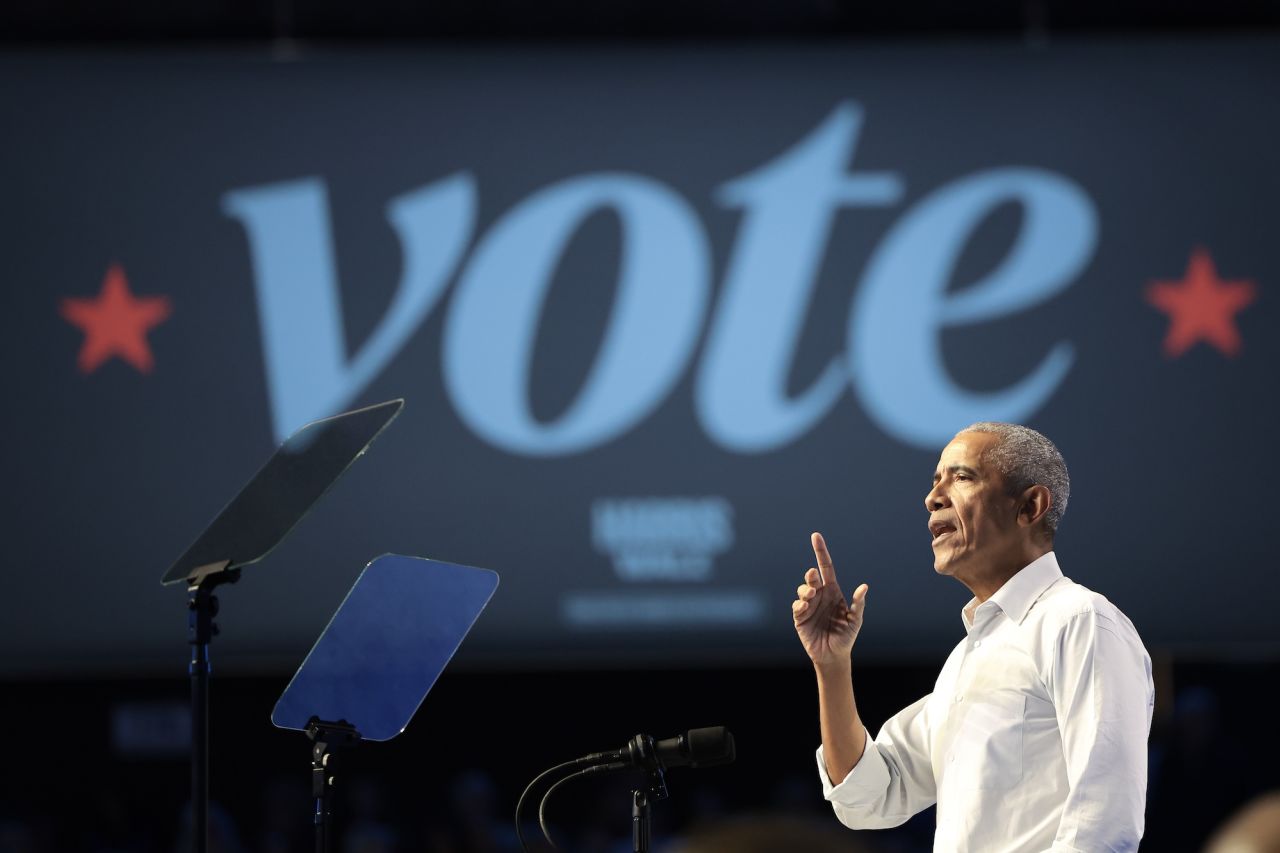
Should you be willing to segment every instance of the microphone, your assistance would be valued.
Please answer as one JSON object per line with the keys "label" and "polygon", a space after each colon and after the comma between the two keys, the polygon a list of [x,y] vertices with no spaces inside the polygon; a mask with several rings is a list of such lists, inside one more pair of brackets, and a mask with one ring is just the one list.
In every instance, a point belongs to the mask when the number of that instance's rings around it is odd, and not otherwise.
{"label": "microphone", "polygon": [[638,767],[646,770],[665,769],[679,766],[704,767],[730,763],[735,760],[735,745],[733,735],[723,726],[692,729],[678,736],[657,740],[647,734],[639,734],[632,738],[623,749],[614,751],[594,753],[577,760],[578,764],[608,764]]}
{"label": "microphone", "polygon": [[[544,836],[553,851],[558,849],[552,841],[545,817],[547,802],[555,791],[569,781],[591,775],[638,768],[650,772],[649,797],[661,800],[668,795],[663,775],[668,768],[681,766],[704,767],[730,763],[735,760],[735,746],[732,734],[723,726],[692,729],[675,737],[658,740],[647,734],[637,734],[620,750],[593,753],[555,766],[543,772],[527,785],[517,801],[515,815],[517,839],[525,853],[529,850],[520,828],[524,804],[533,789],[546,778],[561,772],[561,778],[551,784],[543,795],[538,810],[538,821]],[[647,849],[648,827],[648,798],[638,789],[633,792],[633,832],[637,845],[636,850]]]}

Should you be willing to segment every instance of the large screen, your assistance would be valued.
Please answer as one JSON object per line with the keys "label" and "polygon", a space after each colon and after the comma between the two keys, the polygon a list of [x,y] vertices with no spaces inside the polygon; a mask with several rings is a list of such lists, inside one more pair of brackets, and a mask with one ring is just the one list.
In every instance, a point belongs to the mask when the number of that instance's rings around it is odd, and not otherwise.
{"label": "large screen", "polygon": [[1215,41],[763,46],[428,47],[395,51],[15,53],[0,57],[3,394],[7,409],[0,673],[180,671],[186,656],[186,597],[159,577],[294,430],[315,419],[401,396],[405,410],[272,554],[223,590],[214,666],[285,671],[297,665],[367,561],[388,552],[495,569],[502,584],[459,655],[458,665],[525,666],[799,662],[788,606],[811,558],[809,532],[824,532],[845,585],[871,584],[859,653],[870,659],[935,659],[960,637],[965,588],[934,573],[923,502],[941,446],[969,421],[1014,420],[1043,430],[1065,453],[1073,492],[1056,546],[1065,574],[1107,595],[1132,618],[1152,651],[1274,654],[1279,646],[1268,471],[1275,437],[1280,205],[1280,46],[1271,40]]}

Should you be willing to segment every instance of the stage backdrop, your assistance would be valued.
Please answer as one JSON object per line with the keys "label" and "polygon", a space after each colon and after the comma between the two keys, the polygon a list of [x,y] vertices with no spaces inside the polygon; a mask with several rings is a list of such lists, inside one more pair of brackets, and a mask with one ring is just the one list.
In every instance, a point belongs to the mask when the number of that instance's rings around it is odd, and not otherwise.
{"label": "stage backdrop", "polygon": [[871,584],[860,654],[870,659],[938,659],[961,634],[962,586],[934,574],[923,503],[939,450],[959,427],[979,419],[1023,421],[1051,435],[1069,461],[1074,487],[1057,548],[1066,573],[1106,594],[1131,616],[1152,650],[1268,654],[1277,651],[1274,481],[1280,206],[1280,44],[1245,42],[760,47],[425,48],[399,51],[12,53],[0,59],[3,398],[6,459],[0,673],[184,671],[185,593],[159,584],[161,574],[291,431],[312,419],[399,396],[405,411],[272,556],[225,590],[215,667],[294,667],[368,559],[390,551],[495,569],[502,583],[461,653],[460,663],[504,665],[801,661],[788,606],[811,559],[809,532],[825,532],[845,585]]}

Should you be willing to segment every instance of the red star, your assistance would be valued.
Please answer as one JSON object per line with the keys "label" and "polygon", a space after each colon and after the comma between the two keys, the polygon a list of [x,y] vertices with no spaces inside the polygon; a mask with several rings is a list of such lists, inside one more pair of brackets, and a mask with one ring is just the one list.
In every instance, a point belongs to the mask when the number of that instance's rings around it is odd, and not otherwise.
{"label": "red star", "polygon": [[136,297],[130,292],[124,271],[114,263],[109,268],[98,296],[94,298],[66,298],[61,301],[60,312],[62,317],[85,332],[85,339],[79,353],[77,364],[82,373],[91,373],[112,356],[117,356],[143,373],[150,373],[155,363],[146,339],[146,332],[170,316],[171,306],[167,297]]}
{"label": "red star", "polygon": [[1240,352],[1242,341],[1235,323],[1235,315],[1257,298],[1253,281],[1227,281],[1219,278],[1208,251],[1198,247],[1192,255],[1184,278],[1180,281],[1152,281],[1146,291],[1146,301],[1170,316],[1171,323],[1162,346],[1167,358],[1179,357],[1200,339],[1218,348],[1225,355],[1234,357]]}

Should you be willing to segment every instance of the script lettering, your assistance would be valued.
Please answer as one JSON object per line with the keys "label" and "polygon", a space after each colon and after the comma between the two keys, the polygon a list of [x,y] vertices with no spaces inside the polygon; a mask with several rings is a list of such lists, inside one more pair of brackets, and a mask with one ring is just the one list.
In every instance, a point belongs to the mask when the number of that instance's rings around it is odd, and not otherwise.
{"label": "script lettering", "polygon": [[347,355],[325,185],[315,178],[229,192],[223,198],[223,212],[241,221],[247,231],[254,272],[274,433],[281,442],[303,423],[335,413],[356,397],[396,354],[438,300],[460,258],[473,226],[476,206],[474,181],[463,172],[399,197],[389,205],[388,215],[404,249],[404,266],[396,294],[374,331],[351,360]]}
{"label": "script lettering", "polygon": [[[1075,357],[1071,343],[1058,341],[1030,373],[1007,389],[984,394],[957,386],[946,370],[939,338],[941,328],[993,319],[1039,304],[1069,286],[1092,256],[1097,234],[1096,214],[1088,197],[1075,183],[1047,171],[1025,168],[989,170],[949,184],[924,199],[899,220],[873,254],[848,320],[848,352],[855,390],[869,416],[884,430],[907,444],[933,449],[950,439],[956,430],[976,420],[1022,421],[1031,415],[1048,399],[1064,379]],[[1019,202],[1025,214],[1016,242],[996,270],[959,293],[946,293],[959,253],[982,219],[1001,203]]]}
{"label": "script lettering", "polygon": [[704,429],[720,446],[739,452],[765,452],[790,443],[822,419],[847,388],[848,374],[842,357],[836,354],[808,390],[790,400],[786,393],[787,378],[837,209],[841,206],[888,206],[902,198],[902,181],[893,173],[847,173],[862,123],[862,110],[846,103],[835,109],[822,125],[786,153],[752,173],[723,186],[718,195],[722,204],[747,210],[730,262],[697,378],[695,406]]}
{"label": "script lettering", "polygon": [[[484,439],[511,452],[535,456],[581,452],[624,434],[660,405],[683,372],[700,335],[709,296],[709,252],[699,219],[684,199],[661,184],[635,175],[608,174],[579,177],[543,190],[513,208],[485,235],[467,266],[449,308],[445,324],[442,364],[448,392],[463,422]],[[623,247],[616,294],[601,348],[580,391],[568,410],[548,424],[536,421],[529,406],[528,385],[535,334],[557,262],[571,236],[591,213],[612,208],[622,223]]]}

